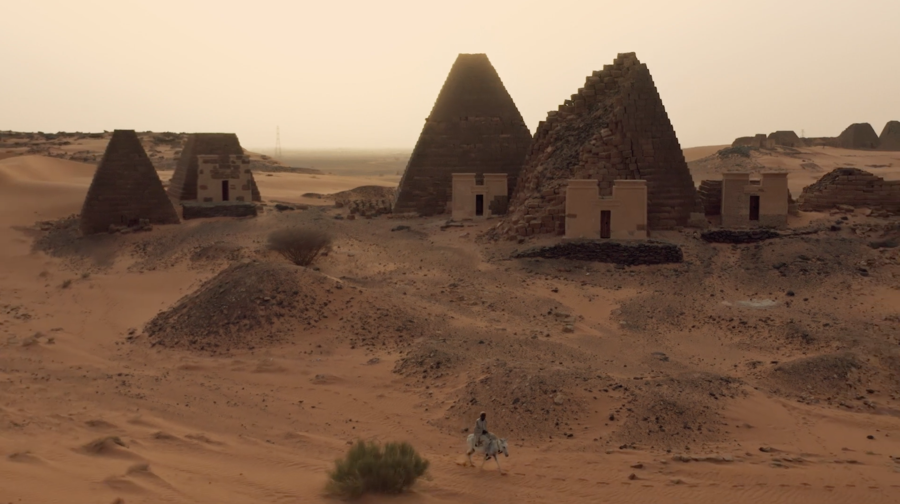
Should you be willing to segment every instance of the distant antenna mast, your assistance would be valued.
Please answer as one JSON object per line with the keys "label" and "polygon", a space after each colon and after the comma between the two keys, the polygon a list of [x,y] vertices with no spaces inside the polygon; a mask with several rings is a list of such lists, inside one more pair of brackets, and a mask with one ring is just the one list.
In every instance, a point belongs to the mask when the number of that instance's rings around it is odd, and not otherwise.
{"label": "distant antenna mast", "polygon": [[275,154],[273,155],[278,159],[280,159],[282,155],[282,151],[280,139],[280,128],[278,125],[276,129]]}
{"label": "distant antenna mast", "polygon": [[801,129],[801,138],[805,138],[805,130],[803,129]]}

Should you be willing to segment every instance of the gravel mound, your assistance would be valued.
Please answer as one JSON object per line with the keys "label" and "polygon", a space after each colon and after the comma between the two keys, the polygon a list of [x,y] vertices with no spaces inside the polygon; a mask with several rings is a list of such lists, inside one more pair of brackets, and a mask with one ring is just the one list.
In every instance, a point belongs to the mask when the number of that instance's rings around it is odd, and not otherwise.
{"label": "gravel mound", "polygon": [[624,423],[614,434],[614,439],[627,445],[649,446],[653,449],[679,449],[699,443],[711,443],[721,441],[723,435],[720,411],[728,400],[736,398],[741,393],[741,383],[731,378],[705,373],[698,373],[690,375],[654,380],[634,391],[633,399],[626,409],[628,413]]}
{"label": "gravel mound", "polygon": [[316,327],[334,311],[329,306],[333,298],[328,279],[311,271],[287,264],[250,261],[232,265],[205,283],[196,291],[179,300],[175,306],[159,314],[147,324],[145,331],[153,345],[174,348],[186,348],[216,353],[239,349],[252,349],[259,346],[284,342],[296,334],[298,329]]}

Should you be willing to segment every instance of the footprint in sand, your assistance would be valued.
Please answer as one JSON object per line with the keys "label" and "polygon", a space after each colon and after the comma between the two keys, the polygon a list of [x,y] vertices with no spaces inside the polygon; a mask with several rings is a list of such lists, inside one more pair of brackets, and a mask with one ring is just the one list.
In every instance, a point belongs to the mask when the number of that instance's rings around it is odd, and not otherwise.
{"label": "footprint in sand", "polygon": [[75,450],[87,455],[120,458],[141,458],[129,451],[126,444],[117,436],[109,436],[97,439]]}
{"label": "footprint in sand", "polygon": [[101,430],[110,430],[119,429],[116,425],[100,419],[93,419],[85,422],[85,425],[91,428]]}
{"label": "footprint in sand", "polygon": [[184,436],[185,439],[189,439],[195,441],[211,445],[223,445],[226,444],[212,439],[208,437],[203,434],[189,434]]}
{"label": "footprint in sand", "polygon": [[126,478],[114,476],[104,479],[102,483],[115,491],[136,494],[146,493],[145,489],[136,483]]}
{"label": "footprint in sand", "polygon": [[21,463],[28,463],[35,464],[44,463],[41,459],[30,452],[30,451],[14,452],[6,457],[12,462]]}
{"label": "footprint in sand", "polygon": [[145,463],[138,463],[129,467],[126,473],[126,476],[142,479],[158,486],[164,487],[170,489],[174,488],[170,484],[151,470],[149,464]]}

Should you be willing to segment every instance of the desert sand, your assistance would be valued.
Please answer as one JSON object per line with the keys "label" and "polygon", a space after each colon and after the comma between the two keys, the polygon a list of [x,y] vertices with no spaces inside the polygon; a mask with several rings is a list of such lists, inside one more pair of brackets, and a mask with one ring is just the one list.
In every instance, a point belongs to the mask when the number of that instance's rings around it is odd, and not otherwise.
{"label": "desert sand", "polygon": [[[192,221],[134,234],[75,239],[66,217],[79,212],[94,165],[30,154],[0,161],[0,502],[249,503],[335,502],[323,492],[328,470],[354,439],[409,440],[433,465],[411,493],[397,498],[365,497],[362,502],[487,502],[894,503],[900,491],[900,307],[898,249],[871,249],[867,242],[882,237],[862,211],[849,215],[804,214],[794,226],[845,218],[842,230],[742,246],[704,244],[691,230],[658,234],[683,246],[688,262],[676,265],[624,268],[581,262],[507,259],[512,250],[541,243],[489,242],[479,238],[495,221],[442,229],[442,219],[334,219],[346,211],[304,193],[331,193],[360,186],[396,184],[397,178],[277,173],[256,175],[264,200],[311,204],[307,210],[276,212],[269,207],[257,219]],[[246,328],[247,338],[217,347],[201,334],[154,334],[144,330],[159,313],[181,303],[215,328],[227,315],[219,307],[246,301],[278,323]],[[297,225],[326,229],[335,236],[334,249],[311,270],[299,271],[264,249],[270,230]],[[270,268],[277,281],[299,281],[304,294],[297,308],[283,309],[284,291],[243,299],[247,292],[268,292],[262,280],[229,292],[204,290],[204,282],[237,263]],[[510,439],[510,458],[501,458],[503,477],[491,461],[483,469],[464,466],[465,436],[480,409],[488,412],[488,429]],[[801,155],[827,171],[832,163],[893,164],[872,172],[897,175],[898,155],[826,149]],[[801,177],[816,178],[792,158],[779,161]],[[182,299],[197,290],[209,294],[203,301]]]}

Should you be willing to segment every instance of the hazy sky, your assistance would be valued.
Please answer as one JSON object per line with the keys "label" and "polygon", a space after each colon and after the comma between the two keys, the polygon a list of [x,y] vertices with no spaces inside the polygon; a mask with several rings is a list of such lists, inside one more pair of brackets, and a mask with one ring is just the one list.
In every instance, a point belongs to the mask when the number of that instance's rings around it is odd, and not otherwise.
{"label": "hazy sky", "polygon": [[870,122],[879,134],[887,119],[900,119],[900,0],[614,0],[342,1],[234,0],[0,0],[0,130],[65,131],[137,130],[238,133],[244,147],[273,148],[278,125],[283,148],[412,148],[457,52],[487,52],[532,132],[539,121],[584,83],[585,76],[611,62],[619,52],[633,52],[648,65],[683,147],[729,143],[736,137],[781,129],[805,130],[807,136],[834,136],[852,122]]}

